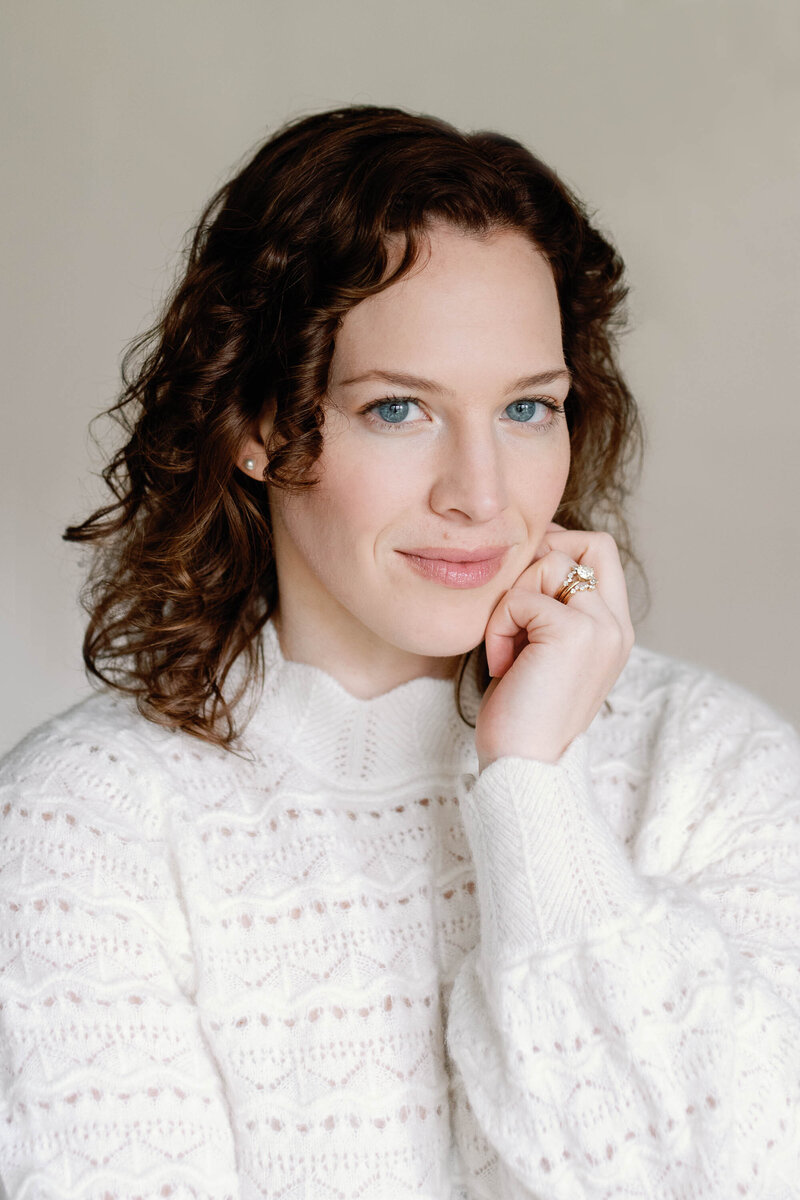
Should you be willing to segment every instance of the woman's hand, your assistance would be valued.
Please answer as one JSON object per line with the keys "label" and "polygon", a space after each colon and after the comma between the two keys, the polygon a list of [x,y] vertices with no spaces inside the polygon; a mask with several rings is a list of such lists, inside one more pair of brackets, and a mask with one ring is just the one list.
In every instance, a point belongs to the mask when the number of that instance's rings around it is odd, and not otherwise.
{"label": "woman's hand", "polygon": [[[494,676],[484,696],[477,719],[476,742],[480,771],[499,757],[512,755],[554,763],[575,737],[588,727],[624,666],[634,642],[625,581],[616,545],[610,534],[567,530],[551,523],[533,562],[496,605],[487,625],[485,641],[489,670]],[[566,604],[553,599],[571,568],[580,563],[595,569],[597,589],[573,593]]]}

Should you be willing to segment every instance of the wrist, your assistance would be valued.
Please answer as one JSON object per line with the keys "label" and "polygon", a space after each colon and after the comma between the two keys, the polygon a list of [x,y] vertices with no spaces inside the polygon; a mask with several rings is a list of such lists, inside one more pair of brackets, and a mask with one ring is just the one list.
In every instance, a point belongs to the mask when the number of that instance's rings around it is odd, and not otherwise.
{"label": "wrist", "polygon": [[574,738],[557,744],[543,745],[539,747],[526,747],[524,752],[514,749],[478,752],[478,761],[479,775],[493,763],[503,758],[518,758],[549,765],[556,764],[575,739]]}

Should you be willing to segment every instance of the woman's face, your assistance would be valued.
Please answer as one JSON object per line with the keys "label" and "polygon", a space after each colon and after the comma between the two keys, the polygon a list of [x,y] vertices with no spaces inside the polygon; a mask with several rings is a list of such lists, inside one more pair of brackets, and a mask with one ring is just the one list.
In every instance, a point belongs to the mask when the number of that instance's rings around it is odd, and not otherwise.
{"label": "woman's face", "polygon": [[430,234],[430,257],[398,283],[358,304],[345,317],[337,337],[326,400],[323,450],[315,469],[320,483],[302,494],[270,489],[281,629],[307,624],[326,645],[379,662],[405,655],[424,659],[457,656],[481,643],[493,607],[532,560],[563,493],[569,465],[568,430],[561,411],[569,386],[562,348],[559,307],[552,273],[541,253],[518,231],[501,231],[483,239],[437,223]]}

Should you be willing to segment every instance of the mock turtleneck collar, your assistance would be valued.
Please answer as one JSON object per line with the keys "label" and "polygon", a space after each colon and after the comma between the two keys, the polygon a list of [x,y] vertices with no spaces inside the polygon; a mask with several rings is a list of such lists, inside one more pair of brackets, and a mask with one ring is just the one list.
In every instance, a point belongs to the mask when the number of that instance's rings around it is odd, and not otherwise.
{"label": "mock turtleneck collar", "polygon": [[[285,659],[274,624],[270,619],[263,630],[265,685],[245,731],[244,741],[255,749],[279,749],[329,781],[364,788],[460,771],[477,771],[473,729],[458,717],[454,680],[418,677],[372,699],[356,698],[329,674],[318,667]],[[461,689],[462,710],[473,723],[480,698],[472,670],[468,667]]]}

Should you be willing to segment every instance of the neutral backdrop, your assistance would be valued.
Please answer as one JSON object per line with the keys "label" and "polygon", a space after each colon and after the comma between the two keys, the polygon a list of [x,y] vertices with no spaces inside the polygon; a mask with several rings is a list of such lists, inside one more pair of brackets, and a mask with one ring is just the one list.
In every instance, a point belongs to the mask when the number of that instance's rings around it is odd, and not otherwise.
{"label": "neutral backdrop", "polygon": [[800,5],[766,0],[558,0],[554,3],[323,0],[259,3],[242,0],[5,0],[0,63],[5,170],[2,463],[2,692],[1,751],[33,725],[89,693],[81,668],[80,553],[59,539],[64,525],[85,516],[103,494],[96,477],[104,459],[87,434],[89,420],[116,397],[121,350],[149,324],[177,266],[182,239],[208,196],[256,144],[287,119],[346,102],[393,104],[441,116],[466,129],[496,128],[524,140],[578,191],[622,250],[629,270],[631,325],[622,356],[647,424],[648,458],[631,510],[652,596],[649,614],[638,623],[641,643],[710,666],[761,695],[800,722],[798,694],[798,365],[798,157],[800,118]]}

